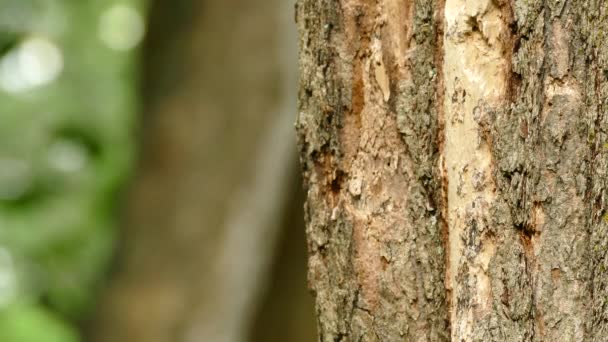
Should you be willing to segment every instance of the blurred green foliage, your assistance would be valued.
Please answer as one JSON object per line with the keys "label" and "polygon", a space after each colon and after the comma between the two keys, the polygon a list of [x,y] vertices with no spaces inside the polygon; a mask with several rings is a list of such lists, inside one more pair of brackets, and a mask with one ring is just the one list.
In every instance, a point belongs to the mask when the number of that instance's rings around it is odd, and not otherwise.
{"label": "blurred green foliage", "polygon": [[7,341],[32,342],[76,342],[79,340],[77,335],[73,329],[72,329],[50,311],[46,310],[35,304],[28,305],[13,305],[4,309],[0,315],[0,341]]}
{"label": "blurred green foliage", "polygon": [[0,0],[0,341],[15,342],[64,342],[79,341],[73,324],[90,312],[94,297],[110,260],[114,243],[117,193],[130,171],[134,147],[133,131],[136,117],[135,65],[137,46],[143,34],[143,0]]}

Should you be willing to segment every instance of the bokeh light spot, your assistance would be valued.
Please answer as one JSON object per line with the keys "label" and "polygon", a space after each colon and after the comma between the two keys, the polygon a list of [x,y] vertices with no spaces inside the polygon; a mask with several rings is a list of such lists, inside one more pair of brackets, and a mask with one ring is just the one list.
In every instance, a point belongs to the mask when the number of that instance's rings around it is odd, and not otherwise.
{"label": "bokeh light spot", "polygon": [[10,253],[6,248],[0,247],[0,308],[5,306],[11,303],[17,295],[17,291],[18,283],[14,265],[13,259]]}
{"label": "bokeh light spot", "polygon": [[12,93],[16,93],[26,91],[52,82],[60,75],[63,68],[63,58],[61,50],[51,41],[42,37],[31,37],[26,39],[6,55],[0,62],[0,87],[6,91]]}
{"label": "bokeh light spot", "polygon": [[80,171],[86,166],[89,158],[87,148],[80,143],[79,142],[67,139],[60,139],[51,144],[48,153],[48,163],[55,169],[62,172],[69,173]]}
{"label": "bokeh light spot", "polygon": [[145,25],[143,17],[138,10],[133,7],[123,4],[118,4],[111,7],[102,14],[99,23],[99,38],[103,41],[105,45],[114,50],[124,51],[129,50],[137,46],[144,36],[145,30]]}
{"label": "bokeh light spot", "polygon": [[15,159],[10,159],[0,159],[0,200],[14,200],[18,199],[26,193],[31,188],[33,181],[31,166],[26,161]]}

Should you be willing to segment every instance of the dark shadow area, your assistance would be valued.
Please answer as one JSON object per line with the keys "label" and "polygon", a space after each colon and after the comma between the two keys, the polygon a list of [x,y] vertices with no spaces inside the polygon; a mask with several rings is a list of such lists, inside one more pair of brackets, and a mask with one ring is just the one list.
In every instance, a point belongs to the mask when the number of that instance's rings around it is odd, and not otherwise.
{"label": "dark shadow area", "polygon": [[317,340],[314,318],[314,299],[307,289],[306,270],[307,257],[303,207],[304,195],[301,184],[301,178],[298,176],[292,187],[294,189],[290,204],[286,210],[282,230],[267,286],[261,300],[257,314],[252,323],[249,341],[256,342],[308,342]]}

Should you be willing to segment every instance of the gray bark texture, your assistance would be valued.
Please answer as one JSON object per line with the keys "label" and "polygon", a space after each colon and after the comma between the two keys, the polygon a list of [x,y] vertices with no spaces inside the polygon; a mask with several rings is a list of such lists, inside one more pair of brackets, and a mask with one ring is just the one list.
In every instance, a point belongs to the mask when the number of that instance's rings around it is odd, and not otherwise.
{"label": "gray bark texture", "polygon": [[305,207],[309,255],[309,287],[315,295],[319,341],[608,341],[608,223],[606,191],[608,183],[608,44],[608,6],[601,0],[299,0],[295,9],[300,38],[300,85],[297,129],[307,200]]}

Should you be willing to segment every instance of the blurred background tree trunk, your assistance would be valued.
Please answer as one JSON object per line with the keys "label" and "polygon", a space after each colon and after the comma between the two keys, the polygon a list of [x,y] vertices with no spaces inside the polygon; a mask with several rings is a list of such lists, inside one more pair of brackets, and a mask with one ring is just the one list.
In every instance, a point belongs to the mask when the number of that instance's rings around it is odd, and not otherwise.
{"label": "blurred background tree trunk", "polygon": [[[302,199],[296,185],[296,162],[292,126],[295,116],[295,35],[292,31],[293,7],[281,1],[194,1],[154,1],[151,5],[149,33],[144,49],[143,90],[142,156],[136,176],[129,192],[123,227],[123,242],[119,249],[116,272],[102,298],[97,316],[89,331],[92,341],[142,341],[153,342],[200,341],[229,342],[251,340],[267,341],[284,339],[307,341],[314,339],[313,317],[305,289],[304,272],[304,238],[300,208]],[[288,247],[279,248],[279,260],[271,267],[278,240]],[[290,326],[299,333],[294,336],[278,327]],[[267,281],[271,270],[277,277]],[[277,314],[276,309],[294,311]]]}

